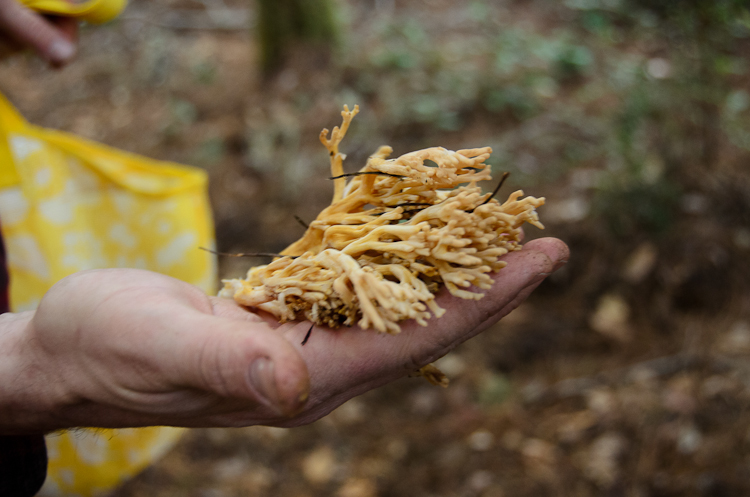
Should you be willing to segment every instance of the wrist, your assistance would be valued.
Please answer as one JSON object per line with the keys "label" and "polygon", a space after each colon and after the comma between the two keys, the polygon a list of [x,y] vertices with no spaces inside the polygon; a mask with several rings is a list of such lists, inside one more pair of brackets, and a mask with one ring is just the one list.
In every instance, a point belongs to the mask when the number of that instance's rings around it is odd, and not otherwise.
{"label": "wrist", "polygon": [[11,435],[49,432],[66,426],[58,416],[68,402],[70,396],[66,394],[59,380],[50,369],[51,363],[39,349],[32,325],[33,311],[19,313],[7,313],[0,315],[0,435]]}

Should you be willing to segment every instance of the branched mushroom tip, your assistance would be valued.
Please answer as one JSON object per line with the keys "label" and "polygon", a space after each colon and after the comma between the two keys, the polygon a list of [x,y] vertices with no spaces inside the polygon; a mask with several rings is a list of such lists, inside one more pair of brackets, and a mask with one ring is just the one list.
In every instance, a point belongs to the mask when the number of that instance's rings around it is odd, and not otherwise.
{"label": "branched mushroom tip", "polygon": [[[357,325],[389,333],[399,333],[401,320],[413,319],[423,326],[433,316],[440,317],[445,311],[435,303],[435,295],[442,285],[454,296],[467,299],[480,299],[493,282],[490,274],[506,266],[500,258],[508,252],[520,249],[521,226],[526,223],[542,228],[536,209],[545,203],[543,198],[523,197],[523,191],[516,191],[502,204],[494,198],[500,185],[491,195],[483,193],[477,182],[491,180],[490,167],[484,162],[491,154],[490,147],[453,151],[438,147],[415,151],[390,160],[391,147],[381,147],[357,173],[345,174],[343,170],[344,155],[339,152],[339,146],[359,108],[355,106],[353,111],[344,106],[342,126],[321,132],[321,141],[329,152],[334,190],[333,200],[308,227],[303,237],[282,251],[281,256],[269,264],[251,268],[244,279],[225,280],[221,295],[234,298],[240,304],[269,312],[281,321],[305,319],[319,325],[333,327]],[[404,209],[416,205],[419,209]]]}

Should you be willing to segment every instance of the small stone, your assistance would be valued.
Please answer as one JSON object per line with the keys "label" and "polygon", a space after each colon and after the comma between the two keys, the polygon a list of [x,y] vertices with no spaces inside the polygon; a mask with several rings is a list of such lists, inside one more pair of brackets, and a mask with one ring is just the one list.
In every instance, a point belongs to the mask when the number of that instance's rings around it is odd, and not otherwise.
{"label": "small stone", "polygon": [[336,494],[336,497],[377,497],[377,489],[372,480],[364,478],[350,478],[340,487]]}
{"label": "small stone", "polygon": [[289,434],[289,430],[287,428],[271,427],[265,427],[261,426],[256,428],[262,432],[264,436],[269,438],[273,440],[279,440],[285,437]]}
{"label": "small stone", "polygon": [[439,467],[446,470],[451,469],[456,467],[464,461],[465,461],[468,456],[466,448],[460,443],[453,443],[441,448],[437,454],[436,461]]}
{"label": "small stone", "polygon": [[393,439],[387,442],[386,451],[392,460],[399,460],[405,457],[408,453],[409,448],[407,442],[402,439]]}
{"label": "small stone", "polygon": [[502,437],[501,442],[503,447],[509,450],[517,450],[521,445],[523,441],[523,435],[520,431],[516,430],[508,430]]}
{"label": "small stone", "polygon": [[547,216],[550,222],[575,222],[583,220],[588,216],[590,209],[588,201],[583,196],[575,196],[570,198],[550,202],[550,209]]}
{"label": "small stone", "polygon": [[468,444],[471,449],[475,451],[481,452],[489,450],[494,444],[495,439],[493,434],[486,430],[478,430],[469,435],[468,440]]}
{"label": "small stone", "polygon": [[584,433],[597,424],[597,417],[592,411],[586,410],[571,415],[564,420],[560,425],[557,431],[560,442],[573,443],[579,441],[583,437]]}
{"label": "small stone", "polygon": [[626,281],[632,284],[636,284],[642,282],[653,270],[657,261],[658,253],[655,245],[649,242],[644,242],[635,249],[630,255],[624,264],[623,277]]}
{"label": "small stone", "polygon": [[330,481],[334,474],[336,467],[336,462],[333,450],[328,446],[322,446],[317,448],[305,457],[302,463],[302,471],[303,475],[310,483],[317,484],[324,484]]}
{"label": "small stone", "polygon": [[469,488],[473,491],[477,493],[481,493],[492,485],[494,477],[492,472],[485,470],[478,470],[473,473],[469,476],[468,483]]}
{"label": "small stone", "polygon": [[244,474],[237,479],[239,485],[242,489],[244,495],[260,495],[267,491],[277,480],[277,474],[271,469],[261,465],[245,466]]}
{"label": "small stone", "polygon": [[365,407],[362,401],[356,398],[355,398],[348,401],[335,410],[333,414],[334,414],[336,420],[346,425],[355,424],[361,422],[365,419]]}
{"label": "small stone", "polygon": [[731,394],[734,389],[735,389],[736,385],[731,379],[718,375],[713,375],[703,381],[701,388],[701,392],[703,396],[710,399],[725,394]]}
{"label": "small stone", "polygon": [[594,188],[598,185],[601,180],[602,175],[602,171],[595,169],[576,168],[571,174],[571,185],[574,189],[583,190]]}
{"label": "small stone", "polygon": [[690,377],[686,375],[682,375],[674,378],[668,382],[663,394],[662,401],[664,407],[673,412],[683,414],[691,414],[695,412],[698,406],[693,392],[695,389],[695,381]]}
{"label": "small stone", "polygon": [[671,64],[668,60],[659,57],[655,57],[648,60],[646,64],[646,70],[647,74],[655,79],[665,79],[670,76],[672,71]]}
{"label": "small stone", "polygon": [[592,411],[600,415],[606,415],[614,413],[618,407],[617,397],[611,391],[601,388],[599,389],[594,389],[588,392],[587,397],[587,405]]}
{"label": "small stone", "polygon": [[521,451],[526,463],[535,466],[551,467],[556,463],[558,455],[556,447],[552,444],[544,440],[533,438],[525,441],[521,447]]}
{"label": "small stone", "polygon": [[204,433],[210,442],[217,445],[226,443],[232,438],[231,430],[224,428],[208,428],[204,429]]}
{"label": "small stone", "polygon": [[203,489],[199,491],[197,495],[200,497],[227,497],[227,493],[220,489],[214,488],[209,488],[207,489]]}
{"label": "small stone", "polygon": [[627,446],[627,442],[624,437],[616,433],[607,433],[594,440],[589,448],[585,471],[586,476],[591,480],[603,487],[609,487],[616,482],[620,475],[620,464],[619,460]]}
{"label": "small stone", "polygon": [[525,402],[530,403],[536,402],[542,398],[548,389],[547,385],[543,381],[539,380],[532,380],[523,386],[521,390],[521,394]]}
{"label": "small stone", "polygon": [[413,414],[424,416],[428,416],[437,410],[441,402],[441,390],[435,388],[431,386],[424,386],[414,391],[409,398],[411,410]]}
{"label": "small stone", "polygon": [[213,467],[214,474],[217,480],[224,481],[236,479],[246,471],[248,467],[248,461],[243,457],[236,457],[228,459],[224,459],[216,462]]}
{"label": "small stone", "polygon": [[462,374],[466,369],[466,363],[459,354],[451,353],[436,361],[435,361],[434,365],[450,378],[456,378]]}
{"label": "small stone", "polygon": [[738,228],[734,233],[733,240],[736,247],[740,249],[745,250],[750,249],[750,230],[746,228]]}
{"label": "small stone", "polygon": [[683,211],[689,214],[695,214],[697,215],[702,214],[707,210],[710,205],[710,201],[705,195],[698,193],[688,193],[682,196],[681,205]]}
{"label": "small stone", "polygon": [[627,379],[631,382],[637,384],[643,385],[647,385],[651,383],[658,377],[657,373],[653,369],[649,367],[644,365],[640,365],[632,369],[627,375]]}
{"label": "small stone", "polygon": [[719,351],[725,354],[732,355],[745,355],[750,354],[750,324],[746,321],[736,321],[730,328],[720,339],[718,345]]}
{"label": "small stone", "polygon": [[628,325],[628,321],[630,313],[630,308],[623,298],[614,294],[609,294],[603,296],[599,301],[597,307],[589,320],[589,324],[593,330],[609,338],[622,342],[627,342],[631,340],[632,336],[632,331]]}
{"label": "small stone", "polygon": [[678,434],[677,445],[677,450],[681,453],[687,455],[695,453],[701,446],[703,439],[702,435],[698,429],[693,425],[688,425],[681,428]]}
{"label": "small stone", "polygon": [[384,478],[392,473],[393,466],[392,461],[385,457],[379,456],[373,456],[371,457],[365,457],[358,462],[356,474],[363,477]]}

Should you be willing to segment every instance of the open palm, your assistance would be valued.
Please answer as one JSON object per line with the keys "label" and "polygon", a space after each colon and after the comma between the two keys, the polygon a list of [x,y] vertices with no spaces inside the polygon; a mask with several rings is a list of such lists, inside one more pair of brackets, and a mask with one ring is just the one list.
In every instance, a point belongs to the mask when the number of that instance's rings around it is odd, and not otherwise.
{"label": "open palm", "polygon": [[567,247],[559,240],[548,238],[529,242],[523,250],[506,255],[508,266],[495,275],[495,284],[480,301],[456,299],[444,291],[437,298],[446,315],[429,320],[427,328],[410,321],[403,323],[400,335],[387,335],[355,327],[331,330],[316,326],[303,346],[311,325],[308,321],[278,325],[270,316],[249,312],[230,300],[206,296],[199,289],[166,276],[139,270],[118,269],[89,271],[67,277],[50,290],[36,312],[15,316],[24,329],[17,334],[22,351],[20,380],[0,394],[25,410],[7,417],[10,431],[47,430],[77,426],[124,427],[155,425],[196,426],[240,426],[258,424],[293,426],[313,422],[354,396],[414,372],[490,326],[521,303],[545,277],[564,263],[568,256]]}

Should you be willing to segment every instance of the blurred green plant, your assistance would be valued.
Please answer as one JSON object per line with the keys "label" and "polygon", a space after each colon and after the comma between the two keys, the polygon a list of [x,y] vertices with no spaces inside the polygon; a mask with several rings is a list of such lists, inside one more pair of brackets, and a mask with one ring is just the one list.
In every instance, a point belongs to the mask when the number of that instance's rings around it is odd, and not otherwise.
{"label": "blurred green plant", "polygon": [[168,138],[173,138],[178,136],[183,133],[186,129],[196,121],[198,117],[198,111],[196,107],[192,102],[178,98],[172,98],[169,102],[169,111],[166,116],[167,118],[163,124],[161,130],[163,135]]}
{"label": "blurred green plant", "polygon": [[649,183],[628,178],[610,178],[601,184],[593,206],[595,212],[600,214],[611,232],[620,238],[635,237],[640,234],[651,235],[661,235],[667,232],[677,217],[681,190],[676,184],[663,179],[653,183]]}
{"label": "blurred green plant", "polygon": [[506,25],[498,26],[483,20],[489,8],[486,3],[476,1],[467,6],[464,15],[475,22],[480,20],[484,27],[478,32],[458,38],[443,39],[427,30],[419,19],[406,17],[376,20],[372,38],[354,42],[346,63],[356,76],[355,88],[363,95],[383,106],[390,126],[421,125],[441,131],[455,131],[465,124],[467,115],[480,109],[495,114],[508,114],[520,121],[535,116],[548,100],[556,96],[561,86],[588,73],[594,63],[593,54],[587,47],[576,43],[571,33],[565,30],[542,35],[532,30]]}
{"label": "blurred green plant", "polygon": [[261,53],[261,67],[265,74],[269,74],[279,67],[284,61],[293,45],[300,42],[316,44],[320,50],[325,50],[333,46],[337,43],[339,35],[339,28],[336,15],[335,4],[332,0],[258,0],[258,21],[256,25]]}
{"label": "blurred green plant", "polygon": [[204,85],[211,85],[215,83],[217,79],[217,68],[215,64],[208,60],[203,60],[191,65],[190,70],[194,79],[198,83]]}
{"label": "blurred green plant", "polygon": [[210,168],[220,162],[227,154],[226,145],[222,139],[213,137],[204,140],[194,149],[192,158],[190,163],[206,168]]}
{"label": "blurred green plant", "polygon": [[[331,98],[342,103],[359,102],[375,111],[363,113],[354,129],[370,149],[404,136],[411,147],[439,143],[445,136],[466,130],[463,141],[480,137],[495,150],[489,161],[497,173],[510,170],[517,185],[551,184],[579,167],[597,171],[596,179],[574,193],[593,194],[591,209],[618,236],[665,233],[679,217],[682,193],[700,189],[700,171],[718,167],[724,141],[750,150],[750,98],[744,86],[748,64],[742,47],[750,40],[750,14],[745,0],[568,0],[561,2],[546,0],[554,22],[525,22],[507,5],[481,0],[452,5],[451,27],[440,24],[442,18],[417,17],[420,10],[398,7],[398,16],[365,8],[370,17],[342,43],[340,85],[335,87]],[[315,109],[316,92],[294,97],[297,109]],[[266,148],[278,148],[279,139],[272,139]],[[255,157],[253,163],[277,163]]]}
{"label": "blurred green plant", "polygon": [[729,139],[735,146],[742,148],[746,150],[750,150],[750,129],[747,125],[750,120],[750,96],[746,90],[741,89],[737,89],[730,92],[727,96],[724,103],[722,111],[722,120]]}
{"label": "blurred green plant", "polygon": [[737,43],[748,37],[748,2],[737,0],[619,0],[574,0],[566,3],[580,12],[579,21],[581,26],[600,37],[604,34],[628,45],[638,45],[643,56],[639,70],[614,87],[620,96],[621,105],[613,117],[609,134],[609,168],[597,192],[593,211],[603,216],[613,233],[628,237],[638,232],[661,233],[669,229],[677,214],[681,191],[702,188],[695,179],[720,166],[719,150],[726,137],[738,146],[747,147],[750,131],[745,112],[747,107],[745,91],[735,87],[746,70],[746,61]]}
{"label": "blurred green plant", "polygon": [[482,405],[487,407],[500,404],[506,401],[513,392],[512,385],[506,375],[498,373],[488,372],[478,381],[476,388],[476,393],[477,401]]}

